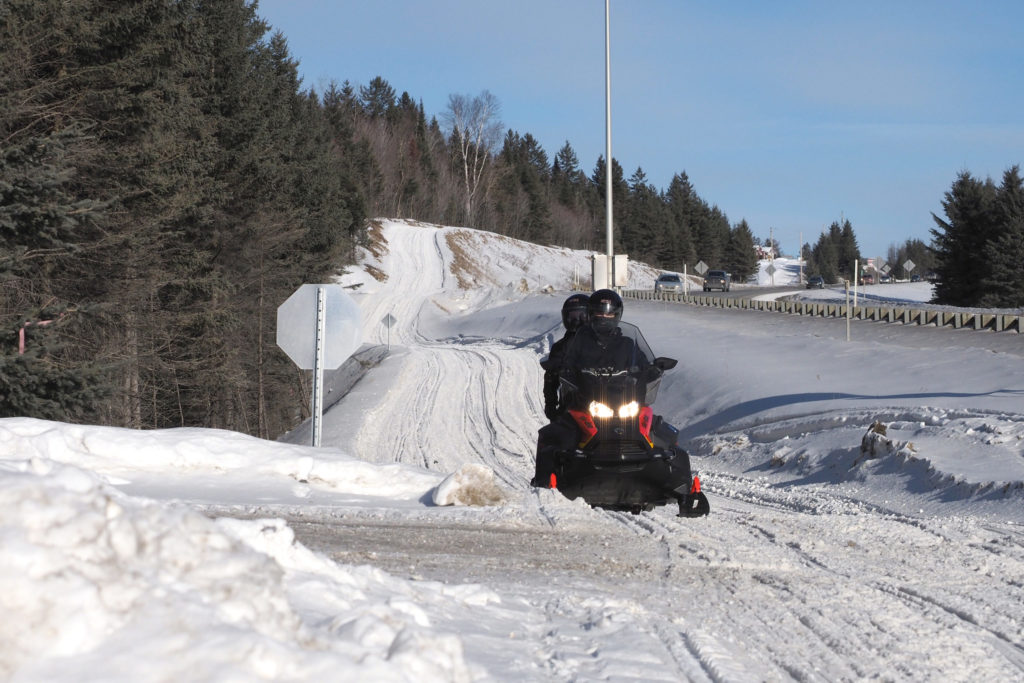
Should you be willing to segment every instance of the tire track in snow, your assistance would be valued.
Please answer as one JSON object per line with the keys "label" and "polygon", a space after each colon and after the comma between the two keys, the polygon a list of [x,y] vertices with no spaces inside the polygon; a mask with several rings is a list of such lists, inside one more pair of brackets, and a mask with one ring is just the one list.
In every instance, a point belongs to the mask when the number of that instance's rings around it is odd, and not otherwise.
{"label": "tire track in snow", "polygon": [[[993,577],[980,577],[981,585],[952,585],[929,577],[944,577],[942,553],[916,552],[912,548],[950,542],[925,525],[885,516],[814,514],[805,503],[781,509],[772,495],[765,509],[753,500],[717,500],[710,519],[679,520],[664,508],[635,517],[614,513],[624,526],[672,541],[660,575],[662,613],[680,613],[673,629],[660,631],[663,645],[679,657],[681,671],[694,655],[712,679],[744,678],[738,669],[724,676],[722,666],[736,666],[735,651],[719,656],[709,632],[724,640],[742,639],[753,661],[762,663],[762,671],[774,670],[797,679],[844,680],[888,676],[949,678],[950,666],[942,652],[959,652],[971,660],[970,672],[994,680],[1018,676],[1023,656],[1019,616],[1024,610],[1020,589],[1008,594],[1009,583],[1024,570],[1019,556],[998,555],[1004,561]],[[915,635],[935,643],[936,656],[922,659],[919,650],[903,647],[906,627],[912,623]],[[971,550],[969,562],[982,562],[991,549]],[[907,555],[902,563],[882,559],[892,552]],[[672,645],[675,640],[687,644],[685,652]],[[815,662],[813,669],[792,662]],[[851,522],[852,530],[841,529],[843,521]]]}
{"label": "tire track in snow", "polygon": [[[389,313],[397,318],[391,341],[406,348],[392,359],[403,363],[403,370],[384,401],[370,413],[356,438],[356,455],[371,462],[399,462],[423,466],[442,473],[454,471],[466,463],[479,462],[492,468],[501,482],[515,489],[525,489],[531,474],[539,409],[540,372],[534,353],[492,341],[469,343],[433,339],[421,330],[420,322],[437,297],[452,296],[444,288],[451,285],[441,242],[446,232],[436,228],[391,224],[386,229],[388,252],[385,261],[389,277],[373,295],[362,297],[364,337],[381,344],[387,331],[379,321]],[[511,396],[520,398],[528,409],[509,410]],[[535,376],[535,387],[524,380]]]}

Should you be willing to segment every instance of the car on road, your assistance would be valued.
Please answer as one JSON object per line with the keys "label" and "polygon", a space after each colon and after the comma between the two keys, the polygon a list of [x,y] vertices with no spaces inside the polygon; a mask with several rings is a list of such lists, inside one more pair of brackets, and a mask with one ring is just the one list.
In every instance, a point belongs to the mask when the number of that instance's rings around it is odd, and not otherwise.
{"label": "car on road", "polygon": [[919,274],[915,274],[911,276],[910,281],[911,282],[921,282],[922,278]]}
{"label": "car on road", "polygon": [[880,276],[879,281],[881,284],[890,283],[892,282],[891,277],[888,275],[884,274]]}
{"label": "car on road", "polygon": [[659,276],[654,285],[654,289],[656,293],[666,292],[679,293],[684,293],[683,281],[678,274],[664,273]]}
{"label": "car on road", "polygon": [[725,292],[729,292],[731,284],[731,278],[730,274],[722,270],[708,270],[704,277],[703,288],[704,291],[710,291],[713,289],[720,289]]}
{"label": "car on road", "polygon": [[810,289],[813,288],[823,289],[824,285],[824,280],[822,276],[818,275],[813,275],[815,276],[811,276],[807,279],[806,288]]}

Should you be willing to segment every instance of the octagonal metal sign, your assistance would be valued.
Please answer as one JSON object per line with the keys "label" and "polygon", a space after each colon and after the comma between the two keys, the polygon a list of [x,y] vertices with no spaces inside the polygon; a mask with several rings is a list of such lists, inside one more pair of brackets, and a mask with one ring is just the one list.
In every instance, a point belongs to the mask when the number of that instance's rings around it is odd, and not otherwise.
{"label": "octagonal metal sign", "polygon": [[361,315],[359,307],[339,284],[303,284],[277,309],[277,345],[302,369],[313,370],[316,354],[318,303],[318,289],[324,289],[325,317],[323,365],[325,369],[336,369],[361,346]]}

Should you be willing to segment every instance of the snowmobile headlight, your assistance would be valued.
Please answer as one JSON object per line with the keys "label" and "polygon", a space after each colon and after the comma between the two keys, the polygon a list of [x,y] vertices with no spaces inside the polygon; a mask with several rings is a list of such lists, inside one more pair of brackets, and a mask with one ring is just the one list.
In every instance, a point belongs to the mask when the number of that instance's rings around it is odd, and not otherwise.
{"label": "snowmobile headlight", "polygon": [[589,406],[589,411],[592,416],[596,418],[609,418],[614,417],[615,413],[611,408],[604,404],[596,401],[592,401]]}
{"label": "snowmobile headlight", "polygon": [[635,417],[639,414],[640,406],[636,401],[633,401],[620,407],[617,415],[621,418],[630,418]]}

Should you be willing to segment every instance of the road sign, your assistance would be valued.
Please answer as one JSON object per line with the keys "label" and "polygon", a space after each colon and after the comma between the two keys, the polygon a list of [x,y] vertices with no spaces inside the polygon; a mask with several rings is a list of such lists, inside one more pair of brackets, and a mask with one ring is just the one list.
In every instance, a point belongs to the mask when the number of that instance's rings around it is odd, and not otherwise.
{"label": "road sign", "polygon": [[383,318],[381,322],[386,326],[387,330],[387,346],[388,352],[390,349],[390,331],[393,326],[397,323],[397,319],[393,315],[389,313]]}
{"label": "road sign", "polygon": [[316,346],[317,295],[318,289],[324,289],[325,303],[324,369],[336,369],[361,345],[361,315],[358,306],[340,285],[303,284],[277,310],[277,343],[282,349],[301,369],[314,370]]}
{"label": "road sign", "polygon": [[334,369],[340,366],[361,344],[361,318],[359,308],[339,285],[319,284],[306,284],[301,286],[278,308],[277,325],[277,343],[300,368],[313,370],[312,405],[312,446],[319,447],[321,442],[324,368]]}
{"label": "road sign", "polygon": [[910,272],[917,266],[912,260],[908,259],[903,265],[903,267],[906,272]]}
{"label": "road sign", "polygon": [[699,275],[703,275],[708,269],[708,265],[701,260],[696,264],[695,269]]}
{"label": "road sign", "polygon": [[773,264],[770,264],[765,268],[765,272],[770,276],[774,275],[777,269],[775,268]]}

